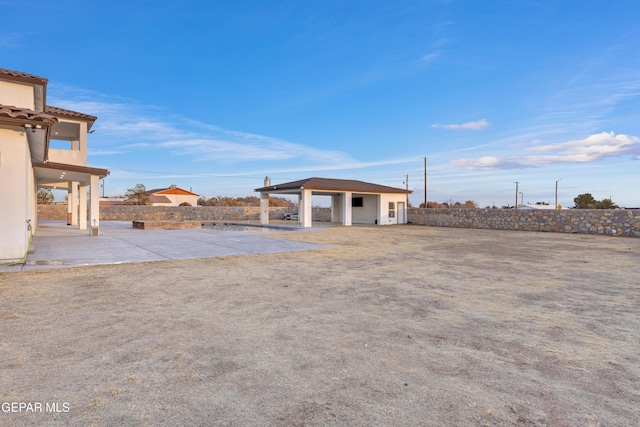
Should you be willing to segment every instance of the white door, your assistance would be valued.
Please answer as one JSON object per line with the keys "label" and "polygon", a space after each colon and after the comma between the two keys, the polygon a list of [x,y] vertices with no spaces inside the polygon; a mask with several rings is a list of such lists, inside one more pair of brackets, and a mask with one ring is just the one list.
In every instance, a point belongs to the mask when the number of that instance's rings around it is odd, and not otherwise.
{"label": "white door", "polygon": [[406,216],[405,203],[403,202],[398,202],[397,205],[397,223],[400,224],[405,224],[406,222]]}

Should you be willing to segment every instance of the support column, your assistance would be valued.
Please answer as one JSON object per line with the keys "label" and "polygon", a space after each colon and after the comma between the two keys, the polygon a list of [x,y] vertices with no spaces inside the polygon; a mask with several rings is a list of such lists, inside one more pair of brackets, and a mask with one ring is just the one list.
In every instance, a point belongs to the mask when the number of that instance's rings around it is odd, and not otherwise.
{"label": "support column", "polygon": [[307,228],[312,227],[312,191],[310,190],[303,189],[301,194],[299,217],[303,227]]}
{"label": "support column", "polygon": [[264,225],[269,224],[269,193],[264,192],[260,192],[260,224]]}
{"label": "support column", "polygon": [[79,230],[86,230],[87,228],[87,185],[80,185],[79,188]]}
{"label": "support column", "polygon": [[91,230],[90,235],[95,236],[99,235],[99,176],[92,174],[90,184],[90,220]]}
{"label": "support column", "polygon": [[343,195],[343,207],[342,205],[343,210],[342,214],[343,220],[343,226],[352,226],[352,192],[344,192]]}
{"label": "support column", "polygon": [[342,209],[343,198],[341,194],[331,196],[332,200],[331,205],[331,223],[341,223],[342,221],[343,207]]}
{"label": "support column", "polygon": [[70,214],[70,224],[68,220],[68,225],[77,226],[78,224],[78,182],[69,182],[70,189],[68,199],[68,211]]}

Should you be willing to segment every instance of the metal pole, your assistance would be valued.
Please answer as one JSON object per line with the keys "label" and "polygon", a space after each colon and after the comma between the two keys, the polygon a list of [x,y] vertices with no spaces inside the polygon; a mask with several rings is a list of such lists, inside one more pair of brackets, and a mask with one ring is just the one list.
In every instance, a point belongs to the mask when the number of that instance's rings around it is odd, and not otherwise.
{"label": "metal pole", "polygon": [[406,200],[405,205],[404,218],[402,219],[406,225],[407,222],[408,224],[408,208],[409,210],[408,182],[409,178],[407,173],[405,181],[407,193],[406,194]]}
{"label": "metal pole", "polygon": [[516,184],[515,203],[515,209],[519,208],[518,207],[518,186],[519,182],[515,181],[517,182],[513,182]]}
{"label": "metal pole", "polygon": [[424,157],[424,205],[426,209],[427,207],[427,157]]}
{"label": "metal pole", "polygon": [[521,205],[523,205],[523,192],[518,193],[520,194],[521,198]]}
{"label": "metal pole", "polygon": [[563,179],[557,179],[555,183],[555,204],[554,209],[558,209],[558,182]]}

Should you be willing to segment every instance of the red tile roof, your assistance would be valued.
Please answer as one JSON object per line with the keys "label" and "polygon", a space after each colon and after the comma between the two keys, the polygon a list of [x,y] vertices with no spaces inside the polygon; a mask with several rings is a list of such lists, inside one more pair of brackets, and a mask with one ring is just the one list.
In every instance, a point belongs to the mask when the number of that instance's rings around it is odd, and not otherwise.
{"label": "red tile roof", "polygon": [[48,105],[45,108],[45,112],[57,116],[61,116],[69,118],[79,119],[83,119],[94,122],[98,119],[96,118],[98,117],[90,115],[74,111]]}
{"label": "red tile roof", "polygon": [[27,122],[38,122],[47,125],[49,125],[57,122],[57,119],[52,115],[43,112],[39,112],[28,109],[5,105],[0,105],[0,118],[15,119]]}
{"label": "red tile roof", "polygon": [[164,194],[183,195],[192,195],[197,196],[197,194],[191,192],[180,188],[178,187],[171,187],[167,188],[163,188],[148,190],[147,193],[149,195],[156,194],[160,194],[160,195]]}
{"label": "red tile roof", "polygon": [[3,76],[11,80],[24,82],[29,83],[35,83],[39,84],[46,85],[48,81],[48,79],[27,73],[0,68],[0,76]]}

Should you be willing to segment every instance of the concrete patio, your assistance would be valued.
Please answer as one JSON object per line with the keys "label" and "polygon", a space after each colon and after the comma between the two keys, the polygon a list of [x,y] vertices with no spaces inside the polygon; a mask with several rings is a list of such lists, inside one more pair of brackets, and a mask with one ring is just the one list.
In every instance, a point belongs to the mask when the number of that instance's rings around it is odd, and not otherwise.
{"label": "concrete patio", "polygon": [[99,236],[90,236],[87,231],[68,226],[65,221],[41,221],[33,238],[31,249],[24,263],[10,266],[0,266],[0,272],[11,272],[63,268],[102,264],[115,264],[180,259],[204,258],[239,255],[302,251],[323,248],[323,246],[268,237],[280,233],[303,232],[315,232],[319,229],[302,229],[295,223],[285,223],[271,228],[247,227],[248,230],[219,230],[206,228],[177,230],[143,230],[133,229],[131,221],[101,221]]}

